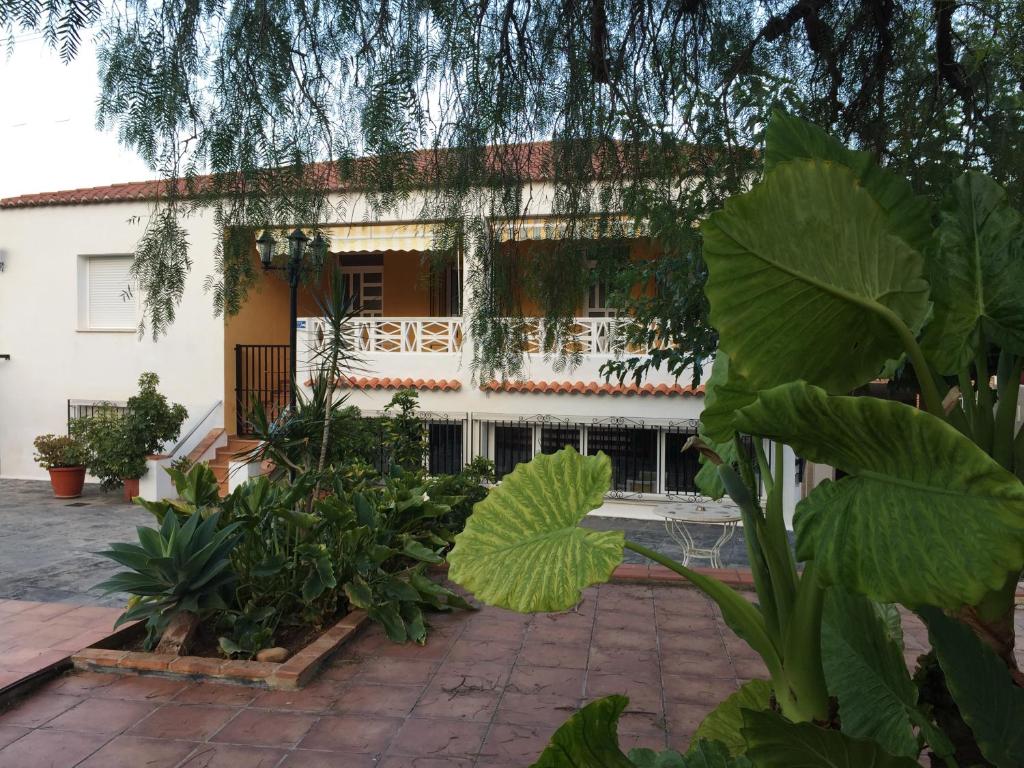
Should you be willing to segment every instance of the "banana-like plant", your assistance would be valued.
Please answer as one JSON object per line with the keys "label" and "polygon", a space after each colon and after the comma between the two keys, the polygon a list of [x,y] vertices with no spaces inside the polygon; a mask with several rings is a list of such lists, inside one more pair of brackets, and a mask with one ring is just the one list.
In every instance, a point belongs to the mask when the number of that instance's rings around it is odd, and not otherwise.
{"label": "banana-like plant", "polygon": [[[449,557],[451,578],[487,602],[522,611],[560,610],[575,604],[583,587],[607,580],[627,547],[681,574],[719,604],[726,622],[763,658],[771,680],[748,685],[714,711],[700,728],[692,749],[717,741],[756,766],[914,766],[923,747],[931,749],[934,765],[1024,766],[1024,681],[1014,659],[1013,597],[1024,563],[1024,433],[1016,428],[1016,412],[1024,355],[1024,222],[994,180],[970,171],[952,185],[937,213],[905,180],[877,167],[869,154],[850,150],[814,126],[778,113],[767,129],[764,179],[702,224],[711,318],[721,340],[702,415],[703,480],[732,497],[742,510],[745,538],[759,601],[756,607],[724,586],[616,533],[581,529],[578,522],[601,502],[611,480],[607,457],[581,457],[570,449],[523,464],[479,503]],[[782,462],[767,459],[786,444],[804,459],[841,469],[843,479],[822,483],[797,505],[795,554],[789,546],[782,514]],[[899,643],[898,617],[890,603],[916,611],[927,623],[933,650],[912,680]],[[900,365],[918,382],[921,408],[850,393]],[[604,763],[589,762],[584,752],[550,765],[629,765],[616,749]],[[571,724],[576,731],[616,719],[607,713]],[[741,449],[742,435],[753,437],[754,459]],[[571,753],[564,738],[555,753]]]}

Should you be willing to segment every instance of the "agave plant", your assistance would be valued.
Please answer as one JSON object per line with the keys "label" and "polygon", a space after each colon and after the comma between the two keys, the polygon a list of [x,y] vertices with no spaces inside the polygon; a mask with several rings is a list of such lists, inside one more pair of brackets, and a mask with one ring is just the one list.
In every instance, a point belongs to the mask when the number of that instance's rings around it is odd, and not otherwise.
{"label": "agave plant", "polygon": [[230,555],[238,541],[237,524],[229,524],[219,530],[219,512],[204,518],[196,513],[181,525],[176,514],[165,514],[159,530],[141,526],[137,528],[139,543],[115,543],[100,554],[128,568],[97,586],[107,593],[123,592],[133,595],[128,608],[117,620],[115,627],[130,621],[146,620],[146,648],[153,648],[169,622],[179,613],[188,612],[202,618],[228,607],[225,600],[236,577],[231,567]]}

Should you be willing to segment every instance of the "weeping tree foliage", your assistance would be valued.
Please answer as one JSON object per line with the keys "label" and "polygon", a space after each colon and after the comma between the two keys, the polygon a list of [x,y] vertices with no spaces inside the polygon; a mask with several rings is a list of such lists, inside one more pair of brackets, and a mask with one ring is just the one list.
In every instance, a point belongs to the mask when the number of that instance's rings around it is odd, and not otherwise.
{"label": "weeping tree foliage", "polygon": [[[165,177],[164,193],[138,250],[136,272],[146,290],[146,322],[155,337],[172,321],[190,265],[180,220],[204,210],[225,233],[206,283],[217,312],[236,312],[256,279],[250,256],[253,235],[264,226],[313,225],[338,218],[336,190],[360,191],[376,213],[402,208],[445,223],[435,229],[436,253],[463,248],[475,300],[467,309],[477,344],[476,369],[481,376],[519,371],[526,299],[544,308],[547,351],[561,351],[579,298],[598,275],[610,283],[614,303],[640,317],[633,341],[643,346],[659,337],[670,342],[647,357],[613,363],[610,374],[641,376],[650,365],[680,373],[712,352],[716,343],[702,290],[706,275],[696,223],[760,173],[764,125],[773,106],[805,117],[912,178],[924,195],[943,187],[966,167],[985,168],[1021,202],[1024,3],[1005,0],[535,0],[260,0],[251,3],[175,0],[159,3],[123,0],[100,11],[75,0],[0,0],[0,30],[53,28],[52,41],[70,56],[80,33],[95,22],[102,89],[98,120]],[[536,213],[543,191],[531,179],[550,181],[550,203],[566,230],[525,272],[527,280],[508,280],[526,256],[498,247],[492,224]],[[591,249],[595,235],[621,236],[623,221],[638,222],[665,252],[655,261],[628,262],[615,248]],[[639,281],[658,286],[653,296],[633,297],[629,288]]]}

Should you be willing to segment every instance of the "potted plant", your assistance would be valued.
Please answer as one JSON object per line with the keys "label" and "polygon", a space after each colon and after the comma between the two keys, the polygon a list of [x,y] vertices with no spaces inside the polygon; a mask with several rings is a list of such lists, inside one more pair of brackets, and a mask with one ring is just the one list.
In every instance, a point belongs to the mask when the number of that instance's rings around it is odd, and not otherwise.
{"label": "potted plant", "polygon": [[181,404],[172,404],[156,389],[160,379],[155,373],[147,372],[139,377],[139,392],[128,400],[124,410],[111,407],[101,408],[93,415],[76,421],[72,431],[82,436],[90,450],[89,471],[99,479],[104,490],[123,486],[125,499],[129,501],[138,495],[139,479],[146,471],[146,457],[159,452],[164,443],[177,438],[188,412]]}
{"label": "potted plant", "polygon": [[49,472],[52,487],[56,498],[75,498],[80,496],[83,488],[88,457],[88,447],[76,436],[60,436],[52,434],[46,434],[35,437],[34,444],[36,451],[34,459],[40,466]]}

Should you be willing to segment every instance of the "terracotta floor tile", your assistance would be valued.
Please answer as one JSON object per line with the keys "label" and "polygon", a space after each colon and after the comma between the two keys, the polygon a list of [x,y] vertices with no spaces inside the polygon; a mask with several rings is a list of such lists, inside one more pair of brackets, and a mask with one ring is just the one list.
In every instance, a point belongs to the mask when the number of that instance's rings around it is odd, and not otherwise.
{"label": "terracotta floor tile", "polygon": [[738,687],[735,681],[727,679],[718,679],[699,676],[684,676],[664,674],[662,678],[666,700],[690,702],[702,704],[707,703],[713,706],[735,692]]}
{"label": "terracotta floor tile", "polygon": [[153,712],[160,705],[144,702],[125,700],[97,700],[86,700],[48,722],[43,728],[112,734],[116,734],[131,727]]}
{"label": "terracotta floor tile", "polygon": [[[470,768],[473,764],[473,760],[453,757],[403,756],[386,757],[377,764],[378,768]],[[286,764],[290,768],[290,764]]]}
{"label": "terracotta floor tile", "polygon": [[330,710],[340,691],[340,684],[335,691],[321,693],[311,693],[306,689],[294,690],[278,690],[257,692],[257,696],[252,702],[251,706],[255,708],[277,710],[311,712],[324,712]]}
{"label": "terracotta floor tile", "polygon": [[188,759],[181,763],[179,768],[274,768],[280,763],[286,752],[280,749],[207,743],[198,745]]}
{"label": "terracotta floor tile", "polygon": [[[667,653],[662,656],[662,670],[663,674],[708,678],[715,678],[734,679],[737,675],[737,670],[732,661],[724,655],[705,657],[684,656]],[[763,664],[760,669],[764,670]]]}
{"label": "terracotta floor tile", "polygon": [[193,742],[149,739],[127,735],[120,735],[110,741],[78,767],[81,768],[173,768],[191,752],[195,746]]}
{"label": "terracotta floor tile", "polygon": [[8,725],[0,725],[0,748],[1,748],[15,741],[31,731],[32,729],[28,727]]}
{"label": "terracotta floor tile", "polygon": [[578,643],[539,642],[530,634],[527,639],[518,657],[518,663],[533,666],[555,667],[577,669],[583,669],[587,668],[588,646],[586,642]]}
{"label": "terracotta floor tile", "polygon": [[366,660],[356,674],[361,682],[369,682],[403,684],[423,684],[427,683],[439,665],[433,661],[422,661],[403,659],[374,658]]}
{"label": "terracotta floor tile", "polygon": [[446,720],[434,720],[409,718],[402,726],[388,750],[388,755],[401,755],[435,757],[475,757],[479,752],[488,727],[486,723]]}
{"label": "terracotta floor tile", "polygon": [[180,680],[151,676],[127,675],[92,693],[93,698],[115,698],[161,702],[169,701],[186,689],[194,684]]}
{"label": "terracotta floor tile", "polygon": [[703,720],[715,707],[717,702],[696,703],[692,702],[682,702],[667,700],[666,705],[666,720],[670,731],[677,731],[694,732]]}
{"label": "terracotta floor tile", "polygon": [[661,669],[658,651],[640,650],[624,648],[609,648],[594,646],[590,651],[587,669],[591,673],[616,674],[625,674],[637,680],[646,680],[653,684],[659,684]]}
{"label": "terracotta floor tile", "polygon": [[626,695],[630,700],[630,708],[634,710],[658,713],[662,712],[662,697],[660,689],[644,681],[638,681],[625,675],[607,674],[592,674],[587,676],[587,683],[585,695],[588,700],[600,698],[614,694]]}
{"label": "terracotta floor tile", "polygon": [[506,691],[502,697],[495,713],[494,722],[517,725],[544,725],[554,722],[563,722],[580,708],[581,697],[575,696],[567,696],[526,694]]}
{"label": "terracotta floor tile", "polygon": [[109,735],[64,731],[41,731],[37,730],[26,735],[0,750],[0,768],[70,768],[76,765],[104,745],[109,739]]}
{"label": "terracotta floor tile", "polygon": [[45,684],[41,689],[51,693],[58,693],[66,695],[82,695],[89,694],[97,689],[106,687],[119,679],[118,675],[90,672],[77,672],[73,671],[65,674]]}
{"label": "terracotta floor tile", "polygon": [[280,768],[378,768],[379,764],[374,756],[366,754],[362,755],[349,753],[329,752],[298,749],[288,752]]}
{"label": "terracotta floor tile", "polygon": [[0,715],[0,725],[14,725],[32,727],[40,726],[80,703],[83,699],[79,697],[56,694],[41,693],[33,695],[18,701]]}
{"label": "terracotta floor tile", "polygon": [[423,685],[407,686],[376,684],[351,683],[340,689],[339,694],[333,708],[340,713],[367,714],[389,717],[403,717],[409,714],[424,690]]}
{"label": "terracotta floor tile", "polygon": [[449,690],[458,689],[471,689],[485,691],[502,689],[507,683],[513,668],[512,664],[507,662],[469,662],[447,661],[439,667],[431,682],[432,685],[439,685]]}
{"label": "terracotta floor tile", "polygon": [[316,715],[310,715],[275,711],[243,710],[210,739],[212,741],[256,746],[289,747],[297,744],[317,720]]}
{"label": "terracotta floor tile", "polygon": [[513,643],[506,643],[495,641],[486,641],[482,642],[471,638],[461,638],[452,644],[446,657],[446,661],[467,662],[475,661],[511,663],[515,661],[521,644],[518,640]]}
{"label": "terracotta floor tile", "polygon": [[655,651],[658,646],[657,635],[649,623],[642,628],[619,628],[604,626],[600,624],[595,625],[593,636],[593,646],[604,648],[622,648],[645,651]]}
{"label": "terracotta floor tile", "polygon": [[237,710],[209,706],[168,704],[161,707],[131,729],[130,734],[153,738],[204,741],[215,733],[237,714]]}
{"label": "terracotta floor tile", "polygon": [[479,765],[486,766],[522,765],[528,764],[535,760],[546,746],[551,735],[560,723],[548,725],[527,725],[494,724],[487,735],[481,748]]}
{"label": "terracotta floor tile", "polygon": [[261,694],[261,689],[244,686],[219,683],[198,683],[183,690],[172,699],[175,704],[201,704],[239,707],[248,705]]}
{"label": "terracotta floor tile", "polygon": [[494,640],[506,644],[516,644],[521,642],[527,629],[527,624],[495,622],[485,622],[477,620],[467,626],[459,639],[471,639],[479,641]]}
{"label": "terracotta floor tile", "polygon": [[463,686],[447,687],[439,683],[434,683],[428,687],[412,711],[413,717],[442,718],[480,722],[488,722],[495,711],[502,694],[499,689],[483,690]]}
{"label": "terracotta floor tile", "polygon": [[539,667],[517,666],[512,672],[508,686],[509,691],[534,695],[551,694],[573,697],[581,697],[584,693],[584,682],[585,674],[583,670],[545,667]]}
{"label": "terracotta floor tile", "polygon": [[315,724],[300,744],[300,748],[371,754],[381,753],[387,748],[402,723],[400,719],[350,715],[324,716]]}

